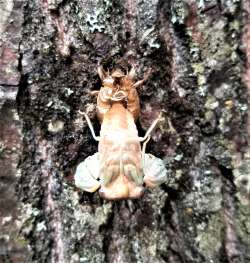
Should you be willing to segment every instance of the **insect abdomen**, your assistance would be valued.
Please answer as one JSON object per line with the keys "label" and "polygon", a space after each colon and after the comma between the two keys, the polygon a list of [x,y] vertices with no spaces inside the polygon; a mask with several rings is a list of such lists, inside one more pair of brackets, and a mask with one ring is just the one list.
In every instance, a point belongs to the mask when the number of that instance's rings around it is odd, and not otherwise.
{"label": "insect abdomen", "polygon": [[100,176],[102,184],[100,191],[101,195],[106,198],[111,199],[136,198],[140,197],[143,192],[142,183],[143,185],[143,176],[141,162],[141,149],[138,137],[134,136],[130,136],[127,130],[125,132],[123,129],[117,130],[103,136],[99,144],[99,148],[101,167],[101,172]]}

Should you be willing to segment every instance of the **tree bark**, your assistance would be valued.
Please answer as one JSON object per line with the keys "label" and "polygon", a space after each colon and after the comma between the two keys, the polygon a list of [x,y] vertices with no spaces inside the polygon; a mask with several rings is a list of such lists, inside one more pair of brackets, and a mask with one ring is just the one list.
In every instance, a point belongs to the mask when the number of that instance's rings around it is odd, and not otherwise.
{"label": "tree bark", "polygon": [[[250,261],[250,155],[249,144],[250,118],[248,113],[250,85],[250,5],[248,0],[237,1],[161,0],[92,1],[88,0],[2,0],[0,4],[0,121],[1,125],[0,164],[0,227],[0,262],[168,262],[172,263],[195,262],[221,262],[230,263]],[[97,144],[92,137],[85,121],[79,113],[79,108],[88,112],[98,133],[100,126],[95,116],[96,98],[89,96],[89,91],[98,89],[101,84],[97,72],[98,64],[112,70],[117,64],[126,67],[133,64],[136,68],[137,78],[141,79],[150,70],[149,78],[139,91],[141,112],[137,126],[142,136],[161,110],[165,119],[154,132],[147,151],[163,159],[171,179],[159,188],[147,191],[140,200],[104,201],[97,193],[91,194],[80,191],[74,187],[73,175],[77,164],[97,151]]]}

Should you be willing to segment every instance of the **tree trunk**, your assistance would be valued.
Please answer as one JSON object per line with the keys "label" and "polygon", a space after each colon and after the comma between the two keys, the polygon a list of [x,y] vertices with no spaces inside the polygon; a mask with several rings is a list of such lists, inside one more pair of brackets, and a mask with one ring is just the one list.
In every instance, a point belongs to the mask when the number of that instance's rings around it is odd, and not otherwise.
{"label": "tree trunk", "polygon": [[[1,109],[0,180],[0,218],[0,262],[167,262],[171,263],[188,262],[228,262],[250,262],[250,154],[249,145],[250,119],[248,113],[250,82],[250,2],[246,0],[239,1],[157,0],[96,1],[84,0],[1,0],[0,5],[0,105]],[[156,129],[146,151],[163,159],[171,179],[159,188],[147,190],[140,200],[106,201],[100,198],[97,192],[93,194],[80,191],[74,187],[73,175],[77,164],[97,151],[97,144],[93,139],[85,121],[79,113],[79,108],[88,112],[98,134],[100,126],[95,116],[96,98],[89,95],[89,91],[98,89],[101,83],[97,73],[98,64],[110,69],[118,65],[135,65],[138,80],[150,71],[149,78],[139,91],[141,112],[137,127],[142,136],[161,110],[166,121]]]}

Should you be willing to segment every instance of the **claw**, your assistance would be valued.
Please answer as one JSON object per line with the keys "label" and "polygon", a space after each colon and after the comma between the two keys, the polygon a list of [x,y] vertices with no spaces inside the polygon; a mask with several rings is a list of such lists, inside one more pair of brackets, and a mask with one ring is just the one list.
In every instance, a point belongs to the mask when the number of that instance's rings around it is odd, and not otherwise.
{"label": "claw", "polygon": [[143,180],[145,184],[149,187],[155,187],[167,181],[167,171],[162,160],[150,154],[145,154],[144,157],[144,168],[143,166],[144,173],[145,175]]}
{"label": "claw", "polygon": [[99,169],[100,165],[99,163],[98,152],[93,155],[88,157],[82,162],[78,165],[74,176],[76,186],[81,189],[88,192],[94,192],[100,187],[100,183],[97,179],[99,176],[100,171]]}

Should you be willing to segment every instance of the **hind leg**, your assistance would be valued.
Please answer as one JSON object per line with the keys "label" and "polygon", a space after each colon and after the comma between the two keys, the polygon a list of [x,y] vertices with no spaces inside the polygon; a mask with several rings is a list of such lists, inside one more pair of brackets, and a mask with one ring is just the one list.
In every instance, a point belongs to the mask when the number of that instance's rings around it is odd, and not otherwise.
{"label": "hind leg", "polygon": [[162,114],[160,113],[159,117],[153,121],[153,122],[149,128],[144,136],[145,137],[139,137],[139,141],[142,142],[148,139],[148,138],[151,134],[154,129],[158,123],[158,122],[162,120]]}
{"label": "hind leg", "polygon": [[151,154],[147,154],[145,153],[146,147],[147,144],[150,139],[150,135],[153,130],[158,122],[161,118],[161,113],[160,115],[152,124],[146,133],[146,134],[143,138],[139,138],[143,141],[142,154],[143,168],[144,176],[143,180],[147,187],[155,187],[167,181],[167,171],[163,162],[160,158],[158,158]]}
{"label": "hind leg", "polygon": [[82,116],[83,114],[86,120],[90,130],[93,137],[96,141],[100,141],[100,137],[95,135],[95,132],[92,124],[90,119],[86,113],[84,112],[79,111],[79,112]]}

